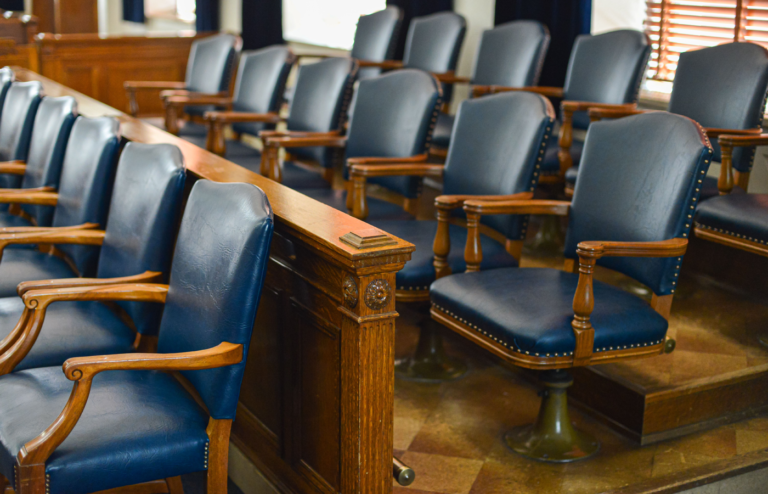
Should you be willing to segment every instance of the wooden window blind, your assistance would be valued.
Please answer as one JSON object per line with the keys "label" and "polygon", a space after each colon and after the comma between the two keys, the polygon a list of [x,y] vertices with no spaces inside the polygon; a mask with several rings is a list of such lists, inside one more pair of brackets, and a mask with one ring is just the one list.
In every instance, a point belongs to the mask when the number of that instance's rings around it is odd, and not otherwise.
{"label": "wooden window blind", "polygon": [[646,0],[647,11],[645,30],[651,40],[653,49],[649,66],[648,77],[657,80],[673,80],[680,53],[690,50],[736,41],[745,41],[757,43],[768,47],[768,0]]}

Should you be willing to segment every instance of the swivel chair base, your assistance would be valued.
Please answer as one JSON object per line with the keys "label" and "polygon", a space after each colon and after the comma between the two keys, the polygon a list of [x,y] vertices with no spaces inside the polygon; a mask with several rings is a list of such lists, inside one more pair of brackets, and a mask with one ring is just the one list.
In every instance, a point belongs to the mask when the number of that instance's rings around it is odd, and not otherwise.
{"label": "swivel chair base", "polygon": [[564,369],[541,371],[540,379],[546,388],[542,393],[542,402],[536,422],[532,425],[518,427],[507,433],[504,438],[506,445],[515,452],[527,458],[544,462],[559,463],[571,462],[588,458],[599,452],[600,444],[596,439],[585,433],[574,429],[568,413],[566,389],[574,383],[572,378]]}
{"label": "swivel chair base", "polygon": [[464,376],[468,370],[467,364],[460,360],[449,357],[445,351],[443,336],[431,320],[425,320],[425,324],[422,325],[417,348],[413,356],[399,359],[395,362],[395,374],[397,378],[414,381],[435,383],[455,380]]}

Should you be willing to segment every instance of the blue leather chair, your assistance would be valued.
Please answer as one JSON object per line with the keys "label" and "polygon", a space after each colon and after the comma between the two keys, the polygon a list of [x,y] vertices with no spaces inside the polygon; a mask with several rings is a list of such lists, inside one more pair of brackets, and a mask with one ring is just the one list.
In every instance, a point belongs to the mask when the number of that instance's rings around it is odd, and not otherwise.
{"label": "blue leather chair", "polygon": [[[403,18],[403,12],[397,6],[389,6],[385,9],[359,18],[352,48],[350,54],[352,58],[364,63],[365,61],[378,62],[391,59],[394,55]],[[359,81],[380,75],[382,69],[374,67],[360,69],[358,76]]]}
{"label": "blue leather chair", "polygon": [[[416,250],[403,269],[397,273],[396,294],[398,302],[428,302],[429,287],[437,276],[433,261],[433,244],[441,259],[440,276],[465,270],[463,250],[467,237],[467,229],[452,222],[466,200],[475,199],[503,200],[531,198],[538,181],[542,157],[539,151],[546,146],[555,122],[555,113],[550,102],[544,97],[536,94],[520,92],[503,94],[463,101],[457,114],[454,134],[445,165],[425,164],[402,165],[398,173],[405,175],[426,174],[443,176],[443,194],[434,201],[438,209],[438,221],[370,221],[376,228],[415,244]],[[402,377],[433,380],[444,380],[458,377],[464,373],[466,366],[445,356],[440,336],[431,324],[424,324],[421,331],[417,354],[398,363],[395,371]],[[509,216],[488,216],[482,220],[485,227],[494,232],[496,236],[481,235],[483,254],[482,268],[517,267],[527,226],[527,217]],[[375,165],[352,165],[351,176],[384,169]]]}
{"label": "blue leather chair", "polygon": [[[128,143],[122,152],[118,166],[105,230],[60,227],[30,234],[0,235],[0,250],[9,242],[32,244],[53,240],[71,247],[82,245],[101,245],[96,278],[81,278],[62,260],[39,259],[47,255],[38,253],[24,265],[16,266],[18,280],[26,270],[35,275],[44,274],[47,279],[27,278],[15,288],[19,295],[40,288],[47,289],[116,284],[165,281],[181,209],[185,178],[183,158],[178,147],[167,144],[156,145]],[[57,304],[37,316],[15,295],[0,300],[0,375],[23,369],[60,365],[72,357],[131,352],[135,350],[154,350],[161,309],[155,304],[119,302],[120,310],[131,321],[131,325],[126,324],[119,313],[96,301],[88,301]],[[4,293],[10,288],[2,278],[0,285]]]}
{"label": "blue leather chair", "polygon": [[[166,109],[178,113],[190,104],[206,104],[211,105],[198,122],[187,122],[182,129],[168,129],[183,138],[220,155],[229,158],[253,155],[254,149],[240,142],[239,135],[246,134],[256,138],[261,130],[275,129],[275,124],[283,120],[277,115],[283,102],[282,97],[290,70],[296,58],[289,48],[281,45],[243,53],[240,59],[233,98],[227,96],[192,94],[170,96],[165,99]],[[230,124],[237,138],[225,142],[223,129],[224,124]]]}
{"label": "blue leather chair", "polygon": [[[709,166],[713,151],[701,127],[690,119],[663,111],[592,124],[585,142],[580,173],[572,201],[523,200],[513,201],[470,200],[463,203],[469,227],[466,255],[467,273],[441,277],[430,286],[432,318],[512,364],[543,371],[540,375],[546,389],[536,425],[515,430],[505,436],[507,444],[521,455],[545,461],[571,461],[589,456],[598,450],[598,443],[572,427],[567,411],[565,391],[572,381],[564,369],[657,355],[674,345],[665,341],[671,304],[700,192],[699,183]],[[566,270],[535,268],[508,268],[480,271],[482,254],[477,225],[483,216],[500,214],[545,214],[570,216],[565,248]],[[654,293],[650,304],[628,292],[592,279],[595,263],[628,276],[649,287]]]}
{"label": "blue leather chair", "polygon": [[[71,300],[147,301],[165,303],[159,331],[158,353],[72,358],[61,366],[25,370],[0,377],[0,473],[16,486],[17,494],[44,491],[51,494],[81,494],[164,479],[178,482],[177,476],[207,470],[207,493],[226,494],[229,433],[236,411],[251,335],[265,274],[273,226],[273,214],[265,195],[253,185],[198,181],[189,196],[173,258],[169,284],[124,284],[61,290],[31,290],[24,295],[26,304],[36,299],[40,305],[64,298]],[[180,371],[189,387],[181,384],[169,371]]]}
{"label": "blue leather chair", "polygon": [[[755,155],[755,145],[745,146],[741,140],[731,142],[728,156],[721,156],[721,150],[717,142],[718,136],[737,136],[756,137],[760,134],[768,84],[768,50],[757,44],[740,42],[726,44],[682,53],[679,60],[668,108],[670,112],[689,117],[700,123],[704,128],[712,142],[714,150],[713,160],[725,162],[721,167],[719,179],[707,176],[703,181],[702,200],[722,194],[730,194],[736,185],[736,193],[746,192]],[[629,112],[594,110],[590,114],[593,119],[620,117],[629,114],[637,114],[639,110]],[[573,167],[566,175],[567,186],[575,182],[578,170]],[[765,142],[759,141],[758,146]]]}
{"label": "blue leather chair", "polygon": [[491,86],[474,86],[473,93],[478,95],[513,90],[534,91],[549,97],[562,98],[558,141],[551,140],[544,154],[542,183],[563,183],[566,171],[580,161],[583,145],[581,141],[573,139],[573,129],[586,130],[591,122],[586,112],[591,108],[605,108],[628,109],[635,108],[640,87],[651,51],[650,39],[643,32],[632,30],[619,30],[596,35],[582,35],[576,38],[572,51],[563,88],[546,87],[506,88]]}
{"label": "blue leather chair", "polygon": [[[108,117],[92,118],[78,117],[73,126],[65,155],[60,178],[58,192],[20,190],[0,195],[0,202],[40,206],[55,206],[51,228],[90,229],[105,225],[119,147],[118,120]],[[53,252],[67,256],[69,263],[60,257],[31,249],[5,249],[0,264],[0,297],[15,296],[17,284],[23,281],[53,278],[73,277],[73,272],[83,276],[95,275],[99,252],[98,245],[72,245],[62,244]],[[46,231],[46,227],[34,228],[33,233],[8,234],[4,237],[22,237]]]}
{"label": "blue leather chair", "polygon": [[[36,81],[31,82],[13,82],[8,90],[0,119],[0,162],[26,161],[36,113],[42,98],[42,84]],[[17,175],[1,174],[0,179],[0,188],[18,188],[21,184],[21,177]]]}
{"label": "blue leather chair", "polygon": [[[264,144],[271,156],[275,156],[279,148],[331,147],[344,148],[347,164],[377,164],[381,165],[424,162],[440,101],[441,93],[439,82],[431,75],[419,70],[407,69],[387,73],[378,77],[361,81],[357,93],[357,102],[353,111],[346,136],[311,133],[263,138]],[[367,200],[365,193],[358,194],[360,198],[353,212],[352,195],[343,190],[335,190],[327,188],[300,189],[302,193],[340,210],[351,211],[359,218],[395,219],[409,219],[414,217],[399,205],[376,199]],[[405,197],[406,210],[413,211],[421,188],[422,176],[382,176],[370,180]],[[365,181],[358,184],[364,192]]]}
{"label": "blue leather chair", "polygon": [[[456,77],[452,79],[442,78],[443,82],[466,83],[471,85],[492,86],[519,87],[535,86],[538,82],[550,39],[549,31],[544,25],[536,21],[525,20],[505,23],[483,32],[477,52],[473,72],[470,78]],[[449,145],[455,117],[447,113],[441,112],[438,117],[432,141],[434,147],[447,149]]]}
{"label": "blue leather chair", "polygon": [[[20,188],[29,191],[54,191],[58,186],[64,156],[71,131],[77,115],[77,104],[74,98],[67,96],[55,98],[45,96],[39,104],[31,135],[27,160],[0,164],[0,173],[5,173],[23,176]],[[20,204],[20,214],[0,213],[0,234],[27,230],[33,226],[50,226],[52,221],[53,207],[30,204]],[[20,189],[0,189],[0,194],[18,192]]]}
{"label": "blue leather chair", "polygon": [[0,110],[1,112],[6,96],[11,84],[15,81],[15,74],[10,67],[2,67],[0,70]]}
{"label": "blue leather chair", "polygon": [[[132,115],[137,116],[139,109],[136,99],[136,91],[154,91],[161,90],[170,91],[169,95],[178,94],[178,92],[225,96],[229,89],[231,75],[238,55],[242,46],[242,41],[240,37],[230,34],[220,34],[193,41],[187,64],[186,74],[184,82],[150,81],[126,81],[124,85],[129,99],[129,108]],[[205,111],[213,109],[209,106],[185,107],[185,114],[194,117],[201,117]]]}

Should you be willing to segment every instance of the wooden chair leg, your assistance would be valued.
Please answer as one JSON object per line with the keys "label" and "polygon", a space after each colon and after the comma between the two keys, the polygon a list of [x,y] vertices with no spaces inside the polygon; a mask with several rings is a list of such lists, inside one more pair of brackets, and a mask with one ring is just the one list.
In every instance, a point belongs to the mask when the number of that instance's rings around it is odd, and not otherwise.
{"label": "wooden chair leg", "polygon": [[211,418],[206,431],[209,437],[208,464],[207,489],[207,494],[227,494],[228,466],[228,457],[229,439],[231,430],[232,420],[219,420]]}
{"label": "wooden chair leg", "polygon": [[184,489],[182,483],[181,478],[177,476],[178,477],[167,478],[166,481],[168,488],[168,494],[184,494]]}

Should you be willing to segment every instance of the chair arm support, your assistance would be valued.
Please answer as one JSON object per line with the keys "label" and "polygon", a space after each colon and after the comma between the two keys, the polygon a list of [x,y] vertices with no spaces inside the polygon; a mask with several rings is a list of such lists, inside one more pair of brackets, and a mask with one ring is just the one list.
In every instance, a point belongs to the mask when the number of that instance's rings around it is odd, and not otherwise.
{"label": "chair arm support", "polygon": [[340,129],[328,132],[307,132],[285,131],[263,131],[259,133],[263,146],[260,173],[278,182],[282,182],[282,173],[279,156],[279,149],[283,148],[319,146],[336,147],[344,147],[346,143],[346,137],[341,135]]}
{"label": "chair arm support", "polygon": [[426,162],[428,158],[428,154],[423,154],[406,157],[355,157],[347,159],[347,166],[360,165],[399,164],[423,163]]}
{"label": "chair arm support", "polygon": [[173,81],[125,81],[123,85],[126,90],[183,90],[186,86],[185,82]]}
{"label": "chair arm support", "polygon": [[704,128],[705,133],[709,139],[717,139],[721,136],[727,137],[731,136],[740,137],[760,137],[763,130],[759,128],[751,129],[733,129],[711,128]]}
{"label": "chair arm support", "polygon": [[30,204],[56,206],[58,199],[58,193],[46,191],[29,191],[29,189],[10,190],[4,189],[0,191],[0,203],[21,204]]}
{"label": "chair arm support", "polygon": [[725,195],[730,194],[734,186],[733,157],[733,149],[736,147],[747,147],[768,145],[768,134],[761,133],[761,129],[748,129],[742,130],[730,129],[720,129],[706,128],[705,131],[710,139],[717,137],[721,150],[721,163],[720,174],[718,180],[718,188],[720,195]]}
{"label": "chair arm support", "polygon": [[591,324],[590,318],[594,308],[593,274],[596,263],[599,258],[608,256],[629,257],[678,257],[684,255],[688,243],[687,239],[674,238],[663,241],[649,242],[608,242],[592,241],[580,242],[577,247],[577,253],[579,257],[579,278],[573,302],[574,317],[571,324],[575,335],[576,343],[574,354],[574,366],[582,366],[589,365],[592,357],[594,344],[594,329]]}
{"label": "chair arm support", "polygon": [[457,76],[454,71],[449,71],[444,73],[433,73],[434,77],[436,78],[441,82],[447,84],[468,84],[472,81],[469,77]]}
{"label": "chair arm support", "polygon": [[388,70],[397,69],[403,68],[403,62],[396,60],[386,60],[378,62],[365,60],[358,60],[359,67],[371,67],[384,69]]}
{"label": "chair arm support", "polygon": [[602,110],[625,111],[634,111],[637,107],[636,103],[620,104],[599,103],[586,101],[569,101],[561,101],[561,109],[572,113],[579,111],[588,111],[591,109]]}
{"label": "chair arm support", "polygon": [[21,298],[28,292],[34,290],[44,290],[90,286],[90,287],[110,285],[135,283],[148,284],[159,283],[162,278],[162,273],[155,271],[145,271],[144,273],[130,276],[110,278],[79,278],[57,279],[30,281],[21,282],[17,287],[17,293]]}
{"label": "chair arm support", "polygon": [[473,96],[480,96],[488,94],[494,94],[503,92],[522,91],[533,92],[547,97],[562,98],[564,94],[563,88],[557,87],[538,86],[522,87],[512,87],[488,85],[477,85],[472,88]]}
{"label": "chair arm support", "polygon": [[545,215],[568,216],[571,203],[569,201],[532,199],[532,200],[495,201],[475,200],[467,200],[464,204],[464,209],[467,214],[485,215],[510,214],[524,214]]}
{"label": "chair arm support", "polygon": [[[187,89],[171,89],[161,91],[160,95],[161,99],[166,100],[172,98],[183,97],[192,99],[213,98],[228,98],[228,91],[222,91],[214,93],[204,93],[186,90]],[[189,104],[204,104],[191,101]]]}
{"label": "chair arm support", "polygon": [[104,241],[105,231],[101,230],[82,230],[65,228],[65,229],[52,228],[51,230],[45,231],[25,233],[11,233],[0,236],[0,259],[7,245],[18,244],[66,244],[89,245],[102,245]]}
{"label": "chair arm support", "polygon": [[347,160],[347,165],[350,170],[350,178],[352,182],[352,189],[348,190],[347,205],[353,216],[359,219],[366,219],[368,215],[368,208],[366,188],[367,177],[386,176],[417,176],[438,175],[442,174],[443,165],[437,165],[425,164],[428,154],[422,154],[408,157],[355,157]]}
{"label": "chair arm support", "polygon": [[326,133],[319,133],[303,136],[284,136],[269,138],[264,142],[265,146],[280,148],[325,146],[330,147],[344,147],[346,144],[346,137],[337,134],[333,135]]}
{"label": "chair arm support", "polygon": [[364,177],[401,176],[442,176],[444,169],[444,164],[408,163],[393,163],[391,164],[359,164],[351,165],[349,170],[352,177]]}
{"label": "chair arm support", "polygon": [[243,345],[224,342],[217,346],[206,350],[173,354],[130,354],[94,357],[84,357],[69,359],[62,367],[67,378],[75,382],[70,398],[61,413],[51,425],[39,435],[24,445],[18,455],[19,465],[31,465],[44,463],[58,446],[65,440],[79,421],[88,399],[93,377],[100,372],[115,370],[150,370],[177,371],[209,369],[228,366],[241,362],[243,357]]}
{"label": "chair arm support", "polygon": [[204,119],[210,122],[214,122],[222,124],[230,123],[253,122],[257,122],[278,123],[284,120],[281,116],[276,113],[256,113],[232,111],[212,111],[204,113]]}
{"label": "chair arm support", "polygon": [[232,98],[212,95],[188,95],[184,96],[176,95],[163,98],[164,105],[168,106],[172,105],[176,106],[193,105],[216,105],[230,107],[233,103]]}
{"label": "chair arm support", "polygon": [[56,231],[73,230],[81,230],[94,229],[99,227],[99,225],[95,223],[84,223],[84,224],[61,227],[41,227],[37,226],[15,227],[6,227],[0,228],[0,238],[4,235],[11,234],[38,233],[43,233]]}
{"label": "chair arm support", "polygon": [[588,111],[589,119],[593,122],[598,121],[605,118],[614,119],[646,113],[647,113],[651,110],[629,109],[593,108]]}
{"label": "chair arm support", "polygon": [[24,175],[26,170],[26,164],[24,161],[16,160],[18,161],[0,162],[0,174],[5,174]]}
{"label": "chair arm support", "polygon": [[468,201],[483,201],[492,202],[511,201],[532,200],[534,193],[527,191],[509,195],[441,195],[435,198],[435,205],[438,210],[443,210],[447,211],[461,207]]}
{"label": "chair arm support", "polygon": [[323,136],[341,136],[341,131],[319,132],[304,131],[282,130],[264,130],[259,132],[259,137],[263,140],[279,137],[300,137]]}

